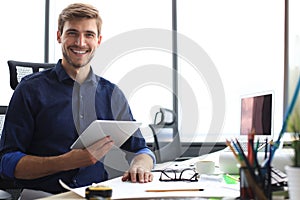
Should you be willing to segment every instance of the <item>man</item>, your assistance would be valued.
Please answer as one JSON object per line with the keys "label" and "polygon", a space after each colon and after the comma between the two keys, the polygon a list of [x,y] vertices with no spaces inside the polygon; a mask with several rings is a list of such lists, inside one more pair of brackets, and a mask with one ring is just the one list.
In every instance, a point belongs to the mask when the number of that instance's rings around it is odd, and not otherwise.
{"label": "man", "polygon": [[[24,188],[43,191],[51,193],[58,193],[64,191],[57,180],[61,179],[71,187],[80,187],[107,180],[108,176],[101,160],[113,146],[113,142],[109,136],[84,149],[76,149],[70,150],[70,146],[90,123],[96,119],[109,120],[134,120],[127,101],[118,87],[101,77],[94,74],[90,64],[96,49],[101,44],[101,29],[102,21],[96,8],[86,4],[72,4],[63,10],[59,17],[58,23],[57,40],[61,45],[63,58],[59,60],[56,66],[52,69],[30,75],[24,78],[16,89],[12,97],[7,112],[0,147],[1,157],[0,172],[3,177],[14,179],[18,185]],[[151,170],[155,161],[154,155],[147,147],[144,139],[139,130],[120,147],[128,154],[128,158],[134,153],[134,157],[131,161],[129,170],[124,173],[122,180],[142,183],[151,182],[153,177]]]}

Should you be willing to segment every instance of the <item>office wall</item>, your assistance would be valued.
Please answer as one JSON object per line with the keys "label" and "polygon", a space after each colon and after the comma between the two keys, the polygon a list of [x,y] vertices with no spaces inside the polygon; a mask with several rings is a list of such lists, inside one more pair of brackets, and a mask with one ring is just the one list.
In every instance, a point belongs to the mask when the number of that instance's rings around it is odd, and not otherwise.
{"label": "office wall", "polygon": [[[183,120],[189,118],[185,122],[181,121],[181,130],[184,141],[222,141],[226,138],[231,138],[239,135],[240,129],[240,113],[241,97],[245,95],[256,94],[271,90],[274,94],[274,112],[272,129],[276,139],[281,128],[283,116],[284,62],[284,5],[284,0],[249,0],[244,1],[236,0],[212,0],[208,1],[202,0],[177,0],[178,32],[187,37],[198,47],[186,48],[187,53],[182,50],[185,46],[179,42],[178,49],[183,56],[179,61],[180,78],[179,83],[179,96],[183,97],[181,107]],[[194,97],[188,94],[183,83],[184,79],[191,87]],[[186,105],[193,106],[195,110],[186,113]],[[191,98],[195,98],[195,105],[187,104]]]}
{"label": "office wall", "polygon": [[33,61],[40,62],[44,61],[44,7],[45,2],[40,0],[28,0],[24,1],[20,0],[11,0],[9,1],[0,1],[0,8],[1,28],[0,35],[1,41],[0,50],[1,54],[0,59],[0,105],[7,105],[13,92],[9,84],[9,72],[7,62],[7,60]]}

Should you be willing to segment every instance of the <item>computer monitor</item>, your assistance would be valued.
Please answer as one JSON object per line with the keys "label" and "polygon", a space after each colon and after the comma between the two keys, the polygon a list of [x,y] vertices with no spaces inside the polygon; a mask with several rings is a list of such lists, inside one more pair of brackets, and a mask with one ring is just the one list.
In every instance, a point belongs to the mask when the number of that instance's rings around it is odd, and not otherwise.
{"label": "computer monitor", "polygon": [[[240,120],[240,132],[237,138],[244,148],[245,153],[247,154],[247,149],[248,139],[248,134],[254,131],[255,135],[255,141],[263,144],[272,140],[274,135],[273,127],[274,99],[274,95],[272,91],[270,92],[253,93],[251,94],[241,96],[240,113],[241,113]],[[237,161],[233,153],[227,147],[224,151],[220,152],[219,161],[220,170],[226,173],[239,174],[239,169],[237,165]],[[277,163],[275,167],[280,168],[278,169],[283,170],[281,163],[287,161],[281,156],[277,158]],[[260,161],[264,158],[265,154],[264,152],[258,152],[259,160]]]}
{"label": "computer monitor", "polygon": [[273,101],[273,94],[268,92],[269,93],[261,94],[256,94],[245,96],[241,98],[241,112],[240,131],[240,135],[247,135],[250,133],[255,133],[255,135],[268,135],[268,136],[272,135],[272,118],[273,112],[272,114],[273,107],[272,109]]}

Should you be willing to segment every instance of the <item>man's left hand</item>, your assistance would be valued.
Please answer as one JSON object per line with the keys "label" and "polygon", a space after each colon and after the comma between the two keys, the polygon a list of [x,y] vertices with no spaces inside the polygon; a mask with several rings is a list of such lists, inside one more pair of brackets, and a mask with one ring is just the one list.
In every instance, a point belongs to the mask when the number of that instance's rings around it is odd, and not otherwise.
{"label": "man's left hand", "polygon": [[136,182],[143,183],[151,182],[153,179],[153,173],[152,175],[151,170],[153,167],[153,161],[151,157],[149,155],[145,154],[139,154],[134,158],[128,171],[125,172],[122,178],[122,181],[130,181],[134,183]]}

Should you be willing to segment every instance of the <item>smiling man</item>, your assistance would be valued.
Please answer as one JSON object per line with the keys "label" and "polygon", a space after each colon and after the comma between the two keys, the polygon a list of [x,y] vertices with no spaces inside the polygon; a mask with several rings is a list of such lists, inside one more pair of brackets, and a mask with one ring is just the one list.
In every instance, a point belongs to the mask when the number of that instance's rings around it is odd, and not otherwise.
{"label": "smiling man", "polygon": [[[90,123],[96,119],[105,120],[134,120],[129,105],[122,91],[114,84],[105,79],[94,74],[90,64],[95,52],[101,41],[101,29],[102,21],[96,8],[86,4],[71,4],[60,13],[58,23],[57,40],[61,45],[63,58],[58,62],[54,68],[30,75],[24,78],[16,89],[11,99],[7,112],[0,145],[1,158],[0,165],[0,172],[2,177],[15,180],[17,184],[27,190],[42,191],[49,193],[58,193],[64,191],[57,180],[61,179],[71,187],[80,187],[107,180],[108,176],[101,161],[112,147],[114,141],[108,136],[91,145],[84,149],[76,149],[70,150],[70,146]],[[140,131],[138,129],[121,147],[126,154],[130,164],[129,170],[125,172],[121,180],[144,183],[152,181],[153,177],[151,170],[155,161],[154,155],[148,148]]]}
{"label": "smiling man", "polygon": [[69,75],[74,79],[78,79],[77,75],[79,75],[79,69],[82,74],[82,71],[89,72],[90,65],[90,61],[91,61],[94,55],[96,49],[100,44],[101,40],[100,29],[95,26],[97,23],[96,19],[71,19],[73,20],[63,22],[63,21],[60,17],[59,22],[64,23],[59,25],[59,31],[57,31],[57,39],[60,44],[61,42],[63,58],[62,64]]}

